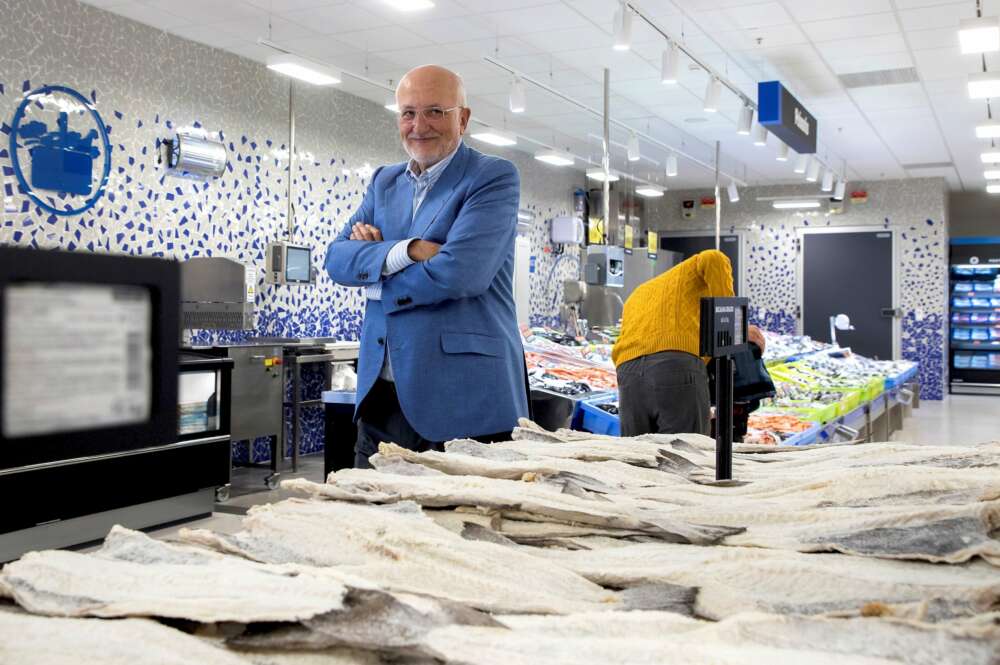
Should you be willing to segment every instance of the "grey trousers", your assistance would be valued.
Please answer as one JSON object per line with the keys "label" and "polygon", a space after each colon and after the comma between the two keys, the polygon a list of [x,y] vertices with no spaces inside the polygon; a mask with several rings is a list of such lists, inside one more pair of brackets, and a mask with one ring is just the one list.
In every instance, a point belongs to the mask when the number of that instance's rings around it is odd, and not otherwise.
{"label": "grey trousers", "polygon": [[622,436],[635,436],[648,433],[697,433],[706,435],[710,434],[710,401],[707,370],[702,359],[684,352],[666,351],[636,358],[616,367],[619,390],[619,413]]}

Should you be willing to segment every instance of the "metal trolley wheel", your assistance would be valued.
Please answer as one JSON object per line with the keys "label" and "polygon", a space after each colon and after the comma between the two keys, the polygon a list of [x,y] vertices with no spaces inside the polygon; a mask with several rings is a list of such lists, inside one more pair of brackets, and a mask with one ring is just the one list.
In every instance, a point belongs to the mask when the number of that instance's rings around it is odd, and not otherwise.
{"label": "metal trolley wheel", "polygon": [[229,484],[222,486],[218,487],[215,491],[215,498],[216,502],[221,503],[227,502],[231,497],[231,488]]}
{"label": "metal trolley wheel", "polygon": [[273,490],[277,488],[279,484],[280,480],[280,473],[274,473],[265,477],[265,484],[269,490]]}

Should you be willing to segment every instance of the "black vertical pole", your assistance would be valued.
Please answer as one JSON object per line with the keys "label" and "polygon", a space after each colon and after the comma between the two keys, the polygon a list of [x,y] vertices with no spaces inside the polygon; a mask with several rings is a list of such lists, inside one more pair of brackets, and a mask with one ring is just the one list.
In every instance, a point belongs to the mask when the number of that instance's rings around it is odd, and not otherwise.
{"label": "black vertical pole", "polygon": [[729,355],[715,358],[716,392],[716,480],[732,480],[733,409],[733,362]]}

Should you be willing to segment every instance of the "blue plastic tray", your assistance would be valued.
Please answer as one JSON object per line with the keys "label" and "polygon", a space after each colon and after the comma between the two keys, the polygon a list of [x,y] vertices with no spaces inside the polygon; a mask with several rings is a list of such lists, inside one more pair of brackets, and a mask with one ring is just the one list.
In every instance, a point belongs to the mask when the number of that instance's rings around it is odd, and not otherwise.
{"label": "blue plastic tray", "polygon": [[603,403],[617,401],[619,397],[617,391],[605,393],[578,401],[572,419],[572,429],[613,436],[621,436],[620,420],[618,416],[607,412],[594,405]]}
{"label": "blue plastic tray", "polygon": [[919,366],[915,366],[910,369],[905,371],[902,373],[892,377],[888,377],[885,382],[885,386],[886,390],[898,387],[914,378],[918,374]]}
{"label": "blue plastic tray", "polygon": [[819,438],[820,432],[824,427],[817,425],[807,430],[799,433],[783,441],[780,445],[785,446],[800,446],[813,444],[819,442]]}

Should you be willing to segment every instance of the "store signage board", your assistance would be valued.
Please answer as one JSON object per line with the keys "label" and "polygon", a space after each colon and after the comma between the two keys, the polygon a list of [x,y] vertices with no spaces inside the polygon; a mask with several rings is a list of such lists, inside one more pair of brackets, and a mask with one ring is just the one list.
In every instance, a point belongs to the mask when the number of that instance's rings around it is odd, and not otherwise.
{"label": "store signage board", "polygon": [[758,82],[758,122],[799,154],[812,154],[816,152],[818,123],[812,115],[779,81]]}

